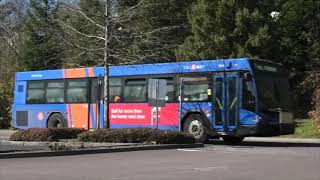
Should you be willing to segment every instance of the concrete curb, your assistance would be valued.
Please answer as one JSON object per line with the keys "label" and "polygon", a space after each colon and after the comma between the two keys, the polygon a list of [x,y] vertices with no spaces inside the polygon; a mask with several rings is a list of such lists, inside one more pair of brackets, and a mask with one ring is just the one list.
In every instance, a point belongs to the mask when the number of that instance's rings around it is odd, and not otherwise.
{"label": "concrete curb", "polygon": [[135,151],[154,150],[176,149],[181,148],[197,148],[204,147],[204,144],[166,144],[162,145],[142,145],[138,146],[122,147],[100,148],[96,149],[84,149],[80,150],[62,151],[46,151],[26,152],[4,153],[0,153],[0,159],[17,158],[43,157],[62,156],[78,155],[89,154],[108,153],[123,152]]}
{"label": "concrete curb", "polygon": [[70,146],[76,146],[74,147],[85,145],[83,146],[90,147],[102,147],[123,146],[129,146],[138,145],[142,145],[142,143],[107,143],[101,142],[103,143],[89,142],[71,141],[66,141],[50,142],[46,142],[28,141],[16,141],[4,140],[0,140],[0,144],[5,145],[26,146],[24,147],[33,146],[47,146],[57,144],[65,145]]}
{"label": "concrete curb", "polygon": [[4,145],[9,145],[24,146],[42,146],[49,145],[50,142],[38,142],[34,141],[30,142],[26,141],[14,141],[4,140],[0,140],[0,143]]}
{"label": "concrete curb", "polygon": [[309,143],[320,144],[320,139],[312,138],[295,138],[277,137],[247,137],[246,136],[245,141],[252,141],[269,142],[275,142],[292,143]]}

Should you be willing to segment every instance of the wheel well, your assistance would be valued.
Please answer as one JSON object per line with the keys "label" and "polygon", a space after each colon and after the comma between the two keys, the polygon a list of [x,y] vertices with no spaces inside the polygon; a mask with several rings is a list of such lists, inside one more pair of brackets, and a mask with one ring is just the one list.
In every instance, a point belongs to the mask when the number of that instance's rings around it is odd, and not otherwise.
{"label": "wheel well", "polygon": [[209,127],[211,129],[209,120],[208,119],[205,115],[204,113],[200,112],[189,112],[185,114],[181,121],[181,129],[182,131],[184,127],[183,126],[185,122],[188,118],[189,117],[192,115],[199,115],[203,118],[202,119],[208,128]]}
{"label": "wheel well", "polygon": [[55,114],[59,114],[63,117],[64,117],[62,113],[60,112],[54,111],[50,113],[47,119],[46,124],[46,128],[48,128],[48,123],[51,116]]}

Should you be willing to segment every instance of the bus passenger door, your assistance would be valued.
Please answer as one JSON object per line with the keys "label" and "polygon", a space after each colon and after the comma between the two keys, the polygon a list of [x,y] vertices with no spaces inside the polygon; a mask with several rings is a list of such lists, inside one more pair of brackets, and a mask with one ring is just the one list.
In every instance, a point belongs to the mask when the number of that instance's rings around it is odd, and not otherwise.
{"label": "bus passenger door", "polygon": [[226,74],[224,73],[214,75],[214,81],[213,86],[214,93],[213,97],[214,107],[213,105],[214,111],[214,123],[213,128],[218,132],[230,133],[237,127],[239,120],[239,97],[240,87],[239,74],[235,73],[230,73]]}
{"label": "bus passenger door", "polygon": [[89,110],[88,108],[89,114],[88,123],[89,129],[94,128],[100,128],[104,127],[103,122],[103,110],[104,106],[103,97],[103,78],[93,78],[90,83],[91,87],[90,92],[90,97]]}
{"label": "bus passenger door", "polygon": [[225,94],[224,90],[225,86],[224,79],[224,75],[222,74],[216,74],[215,76],[214,74],[213,91],[213,99],[214,117],[214,121],[213,125],[215,130],[219,132],[224,131],[224,122],[226,117],[225,116]]}
{"label": "bus passenger door", "polygon": [[240,106],[239,102],[240,96],[239,96],[241,91],[240,90],[240,77],[238,73],[229,73],[231,74],[226,74],[226,88],[225,90],[227,95],[226,98],[226,111],[227,109],[226,118],[226,130],[227,132],[231,132],[234,130],[235,130],[239,123],[239,114]]}

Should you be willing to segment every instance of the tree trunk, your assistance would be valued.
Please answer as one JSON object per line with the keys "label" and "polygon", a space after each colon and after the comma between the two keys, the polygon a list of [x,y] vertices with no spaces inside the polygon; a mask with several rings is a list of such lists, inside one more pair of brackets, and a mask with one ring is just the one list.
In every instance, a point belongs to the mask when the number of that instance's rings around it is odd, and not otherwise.
{"label": "tree trunk", "polygon": [[109,58],[108,39],[108,32],[109,18],[109,14],[108,10],[109,8],[110,0],[105,0],[105,19],[106,17],[105,24],[105,35],[104,54],[104,64],[105,68],[104,85],[104,128],[109,128],[109,115],[108,117],[109,111]]}

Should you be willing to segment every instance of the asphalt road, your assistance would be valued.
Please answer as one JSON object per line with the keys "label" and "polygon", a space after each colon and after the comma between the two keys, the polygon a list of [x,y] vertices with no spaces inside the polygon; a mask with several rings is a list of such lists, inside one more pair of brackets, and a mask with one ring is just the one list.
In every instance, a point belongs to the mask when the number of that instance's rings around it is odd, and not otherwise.
{"label": "asphalt road", "polygon": [[281,143],[277,146],[269,147],[268,143],[246,143],[242,146],[230,146],[210,144],[203,148],[196,149],[145,151],[115,153],[90,155],[55,157],[34,158],[18,159],[0,159],[0,179],[3,180],[58,180],[66,179],[71,180],[122,180],[133,179],[138,180],[177,179],[186,180],[191,179],[206,180],[320,180],[320,146],[308,147],[303,147],[298,144],[294,144],[289,147],[282,147]]}

